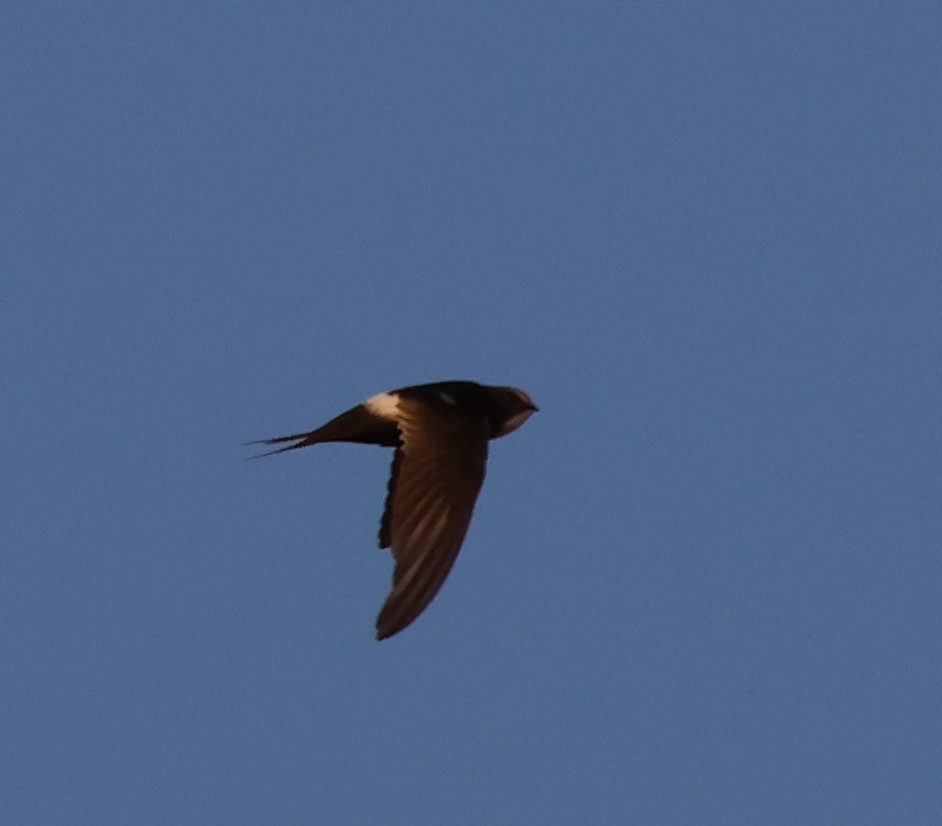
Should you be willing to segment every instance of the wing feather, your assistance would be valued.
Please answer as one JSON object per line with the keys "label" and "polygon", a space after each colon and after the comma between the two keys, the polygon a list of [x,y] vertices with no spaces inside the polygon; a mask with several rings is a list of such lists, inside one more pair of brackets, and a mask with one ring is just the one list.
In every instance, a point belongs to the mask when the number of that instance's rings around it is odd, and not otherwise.
{"label": "wing feather", "polygon": [[411,623],[433,599],[450,571],[464,539],[484,476],[487,456],[488,424],[486,418],[475,419],[444,408],[431,408],[409,399],[400,399],[400,444],[396,449],[380,533],[380,547],[390,547],[395,560],[392,589],[377,618],[377,635],[381,640],[396,633]]}

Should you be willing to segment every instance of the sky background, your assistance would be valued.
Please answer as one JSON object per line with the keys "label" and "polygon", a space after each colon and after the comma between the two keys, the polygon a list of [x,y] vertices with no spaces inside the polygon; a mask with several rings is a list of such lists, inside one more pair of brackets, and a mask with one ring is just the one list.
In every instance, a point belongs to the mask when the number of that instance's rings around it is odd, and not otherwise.
{"label": "sky background", "polygon": [[[0,462],[0,824],[834,824],[936,824],[942,804],[942,7],[936,2],[642,3],[6,3],[0,15]],[[492,445],[489,472],[463,552],[438,598],[407,632],[378,644],[372,625],[389,586],[391,557],[374,547],[391,454],[377,448],[336,444],[253,462],[243,441],[310,429],[379,390],[454,377],[524,387],[542,409],[523,429]]]}

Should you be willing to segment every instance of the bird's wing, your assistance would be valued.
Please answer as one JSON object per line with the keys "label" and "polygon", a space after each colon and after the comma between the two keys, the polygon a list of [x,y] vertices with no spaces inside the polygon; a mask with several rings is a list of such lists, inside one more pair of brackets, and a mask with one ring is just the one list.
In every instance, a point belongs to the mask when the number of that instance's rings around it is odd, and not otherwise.
{"label": "bird's wing", "polygon": [[405,398],[400,398],[399,413],[400,445],[396,448],[380,534],[380,547],[390,547],[396,562],[392,589],[377,618],[377,635],[380,640],[390,636],[408,626],[433,599],[451,568],[465,536],[485,472],[489,432],[486,417],[470,418],[446,408],[432,408]]}

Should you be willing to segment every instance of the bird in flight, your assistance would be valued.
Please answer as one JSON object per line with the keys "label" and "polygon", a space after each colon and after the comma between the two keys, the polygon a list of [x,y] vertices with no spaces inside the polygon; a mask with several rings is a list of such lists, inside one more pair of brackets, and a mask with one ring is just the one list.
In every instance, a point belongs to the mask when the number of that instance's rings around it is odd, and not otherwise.
{"label": "bird in flight", "polygon": [[484,476],[489,442],[519,429],[538,408],[524,391],[512,387],[488,386],[469,381],[446,381],[406,387],[379,393],[310,432],[262,440],[252,444],[292,443],[260,455],[265,456],[326,442],[347,442],[373,444],[395,448],[385,505],[379,533],[379,548],[390,548],[395,561],[391,590],[376,620],[377,639],[382,640],[402,631],[422,613],[441,587],[461,547]]}

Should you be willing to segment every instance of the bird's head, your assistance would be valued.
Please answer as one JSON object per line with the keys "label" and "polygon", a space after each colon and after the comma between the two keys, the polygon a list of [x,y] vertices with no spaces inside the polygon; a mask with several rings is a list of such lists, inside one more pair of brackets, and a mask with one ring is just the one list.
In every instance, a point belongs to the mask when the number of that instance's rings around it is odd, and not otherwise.
{"label": "bird's head", "polygon": [[491,423],[492,438],[498,438],[506,435],[521,427],[538,408],[527,394],[518,388],[508,387],[493,387],[489,401],[489,416]]}

